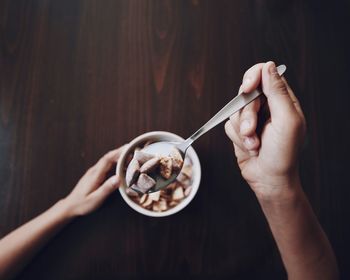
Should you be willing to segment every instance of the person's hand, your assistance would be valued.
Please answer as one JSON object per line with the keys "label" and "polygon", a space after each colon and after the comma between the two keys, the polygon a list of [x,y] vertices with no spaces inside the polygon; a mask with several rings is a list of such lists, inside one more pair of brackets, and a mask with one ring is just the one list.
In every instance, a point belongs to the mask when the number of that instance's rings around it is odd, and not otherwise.
{"label": "person's hand", "polygon": [[297,161],[298,153],[304,137],[306,128],[305,119],[299,103],[293,92],[285,80],[278,75],[274,62],[269,62],[255,65],[246,72],[243,78],[243,83],[240,91],[243,94],[251,92],[261,84],[264,93],[267,99],[267,105],[271,116],[263,125],[262,130],[258,130],[258,113],[261,109],[261,99],[257,99],[248,105],[240,112],[233,115],[225,125],[225,129],[226,133],[233,143],[237,160],[243,176],[258,197],[263,199],[270,198],[283,197],[289,194],[291,186],[295,186],[299,179]]}
{"label": "person's hand", "polygon": [[85,215],[92,212],[102,205],[105,199],[118,188],[120,183],[118,177],[115,175],[104,181],[107,173],[118,160],[123,149],[122,147],[115,150],[113,150],[104,155],[96,164],[87,170],[87,171],[79,181],[73,190],[63,201],[68,209],[70,216],[74,217],[77,216]]}

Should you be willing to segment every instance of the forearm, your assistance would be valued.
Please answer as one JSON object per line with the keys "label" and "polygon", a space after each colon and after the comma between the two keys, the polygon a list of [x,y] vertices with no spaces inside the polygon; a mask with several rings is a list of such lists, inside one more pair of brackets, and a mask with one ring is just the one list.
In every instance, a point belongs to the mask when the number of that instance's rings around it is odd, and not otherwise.
{"label": "forearm", "polygon": [[329,242],[316,217],[304,193],[301,188],[299,181],[295,186],[290,186],[288,195],[281,200],[263,199],[259,199],[261,206],[266,217],[280,252],[284,264],[288,274],[289,279],[338,279],[337,265],[335,257]]}
{"label": "forearm", "polygon": [[15,276],[45,244],[61,229],[73,218],[70,214],[68,208],[63,200],[57,203],[45,212],[12,232],[0,240],[0,279],[9,279]]}

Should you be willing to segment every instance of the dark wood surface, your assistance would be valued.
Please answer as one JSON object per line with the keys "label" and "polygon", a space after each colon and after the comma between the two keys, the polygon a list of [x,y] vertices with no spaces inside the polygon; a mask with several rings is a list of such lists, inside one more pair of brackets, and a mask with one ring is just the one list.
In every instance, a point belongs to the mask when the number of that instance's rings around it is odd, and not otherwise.
{"label": "dark wood surface", "polygon": [[[0,0],[0,232],[2,236],[40,213],[69,193],[85,170],[108,150],[126,143],[143,132],[163,129],[187,137],[235,95],[245,70],[255,63],[272,59],[288,66],[287,78],[301,101],[308,123],[307,141],[301,156],[301,171],[304,188],[335,250],[344,280],[350,276],[349,249],[350,236],[349,217],[350,204],[349,163],[350,156],[349,147],[350,7],[348,1],[199,1],[142,1]],[[228,140],[221,125],[200,139],[194,146],[200,157],[203,173],[200,189],[192,203],[181,212],[171,217],[159,219],[142,216],[128,207],[117,192],[94,214],[74,221],[43,249],[18,278],[23,279],[145,279],[168,275],[185,276],[243,279],[284,279],[285,274],[278,252],[256,199],[241,177]]]}

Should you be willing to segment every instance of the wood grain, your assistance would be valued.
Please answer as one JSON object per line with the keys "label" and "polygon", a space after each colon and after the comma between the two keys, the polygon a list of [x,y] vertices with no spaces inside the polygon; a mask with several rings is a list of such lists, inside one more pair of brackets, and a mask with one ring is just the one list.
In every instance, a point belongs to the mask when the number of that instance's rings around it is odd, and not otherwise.
{"label": "wood grain", "polygon": [[[350,277],[348,254],[350,248],[349,205],[349,109],[350,46],[349,31],[350,6],[348,1],[250,1],[154,1],[130,0],[107,1],[0,0],[0,232],[2,236],[41,212],[68,193],[86,169],[108,150],[125,143],[144,132],[163,129],[186,137],[202,124],[236,94],[244,71],[256,62],[271,60],[288,65],[287,78],[300,100],[308,121],[307,141],[301,155],[301,172],[305,190],[335,249],[343,279]],[[164,276],[180,277],[252,279],[282,279],[286,277],[279,255],[265,220],[254,196],[241,177],[232,153],[232,148],[221,125],[200,139],[194,146],[201,159],[203,174],[200,190],[191,204],[176,216],[160,219],[145,218],[129,208],[116,192],[96,213],[73,222],[35,258],[17,279],[145,279]]]}

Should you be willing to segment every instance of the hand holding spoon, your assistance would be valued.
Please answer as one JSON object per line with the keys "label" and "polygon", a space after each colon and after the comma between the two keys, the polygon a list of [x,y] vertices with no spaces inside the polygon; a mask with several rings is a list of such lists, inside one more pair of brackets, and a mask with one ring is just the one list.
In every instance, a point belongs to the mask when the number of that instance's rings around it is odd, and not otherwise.
{"label": "hand holding spoon", "polygon": [[[246,93],[238,95],[234,98],[215,115],[206,123],[191,136],[184,141],[179,143],[169,142],[157,142],[149,145],[142,149],[143,152],[154,155],[161,156],[165,157],[170,155],[174,148],[179,151],[183,159],[185,158],[186,152],[189,146],[200,137],[207,132],[219,124],[227,119],[232,115],[247,105],[251,102],[258,97],[264,93],[261,90],[257,89],[249,93]],[[177,170],[179,171],[174,172],[169,179],[164,179],[161,175],[155,177],[156,185],[149,190],[148,189],[148,193],[156,192],[164,188],[175,180],[181,170]],[[281,65],[277,67],[277,72],[281,77],[286,70],[286,65]]]}

